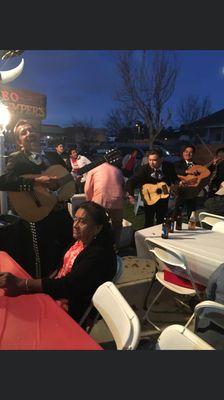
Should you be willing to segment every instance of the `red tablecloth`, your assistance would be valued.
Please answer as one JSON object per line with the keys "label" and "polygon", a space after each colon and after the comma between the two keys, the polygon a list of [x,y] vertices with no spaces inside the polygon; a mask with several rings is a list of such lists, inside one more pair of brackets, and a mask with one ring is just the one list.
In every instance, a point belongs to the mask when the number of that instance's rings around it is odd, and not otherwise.
{"label": "red tablecloth", "polygon": [[[101,350],[102,348],[48,295],[42,294],[34,294],[11,297],[4,296],[4,291],[0,289],[0,350]],[[21,278],[30,278],[29,274],[22,269],[7,253],[0,251],[0,272],[10,272]]]}

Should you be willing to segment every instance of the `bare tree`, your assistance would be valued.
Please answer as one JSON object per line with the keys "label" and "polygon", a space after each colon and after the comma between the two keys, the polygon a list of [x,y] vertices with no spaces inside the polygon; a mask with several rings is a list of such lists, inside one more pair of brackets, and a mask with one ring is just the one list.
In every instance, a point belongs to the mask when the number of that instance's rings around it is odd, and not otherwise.
{"label": "bare tree", "polygon": [[179,105],[177,110],[179,122],[183,125],[187,125],[204,117],[205,117],[210,114],[212,109],[211,105],[211,101],[209,97],[207,96],[204,98],[200,100],[199,96],[195,95],[189,95],[182,99],[182,100]]}
{"label": "bare tree", "polygon": [[79,120],[73,119],[70,124],[70,125],[66,130],[66,135],[71,138],[78,144],[82,146],[83,148],[87,148],[91,145],[96,141],[96,131],[94,127],[93,126],[93,122],[90,118],[90,120]]}
{"label": "bare tree", "polygon": [[83,141],[88,141],[92,135],[93,133],[93,123],[92,119],[88,120],[73,120],[72,124],[71,124],[75,129],[75,130],[79,131]]}
{"label": "bare tree", "polygon": [[164,106],[173,94],[175,88],[176,80],[179,68],[175,53],[171,52],[159,51],[153,52],[149,58],[149,52],[145,50],[140,53],[136,53],[132,51],[126,51],[119,54],[117,62],[118,69],[121,79],[121,88],[117,93],[116,98],[121,104],[137,115],[138,120],[142,121],[147,126],[149,137],[149,146],[151,147],[154,141],[171,117],[170,111],[166,109],[166,116],[164,110]]}
{"label": "bare tree", "polygon": [[108,115],[105,121],[105,126],[108,131],[110,133],[118,136],[121,131],[126,128],[133,128],[133,126],[136,121],[137,117],[131,110],[127,108],[120,109],[116,108],[118,109],[113,109]]}

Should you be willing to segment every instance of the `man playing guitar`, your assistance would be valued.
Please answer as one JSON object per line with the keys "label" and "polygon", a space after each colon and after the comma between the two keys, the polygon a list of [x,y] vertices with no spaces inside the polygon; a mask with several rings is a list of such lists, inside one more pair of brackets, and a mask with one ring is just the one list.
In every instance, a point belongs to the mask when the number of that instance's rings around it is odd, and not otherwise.
{"label": "man playing guitar", "polygon": [[223,147],[216,150],[214,159],[212,161],[211,165],[208,167],[212,174],[212,176],[209,185],[209,197],[212,197],[220,188],[220,187],[224,186],[224,149]]}
{"label": "man playing guitar", "polygon": [[[148,190],[146,186],[146,190],[148,193],[148,205],[146,200],[144,206],[145,216],[145,227],[149,227],[154,225],[154,219],[155,215],[157,224],[162,223],[164,218],[167,214],[168,210],[168,205],[169,195],[168,188],[173,184],[175,184],[179,181],[172,163],[164,161],[162,155],[161,151],[156,149],[149,152],[148,160],[148,164],[141,166],[137,173],[131,178],[127,181],[126,185],[126,189],[129,195],[128,197],[131,204],[134,204],[134,190],[138,187],[142,189],[145,184],[150,184]],[[161,188],[156,189],[158,197],[158,200],[152,204],[150,200],[154,194],[149,190],[160,183],[162,183]],[[164,199],[162,193],[164,185],[166,187],[165,192],[165,196]]]}
{"label": "man playing guitar", "polygon": [[[195,154],[196,149],[194,145],[189,144],[189,145],[184,146],[182,150],[182,160],[179,161],[174,164],[177,175],[186,176],[189,174],[189,169],[195,165],[195,163],[193,159]],[[176,202],[176,206],[177,208],[182,207],[186,205],[188,220],[192,212],[196,210],[196,197],[191,198],[187,199],[182,199],[181,192],[181,190],[178,197],[178,198]],[[182,188],[182,192],[188,190],[187,186],[186,188]],[[183,187],[185,182],[181,182],[181,186]]]}
{"label": "man playing guitar", "polygon": [[[72,229],[73,221],[67,210],[67,204],[64,202],[59,202],[45,218],[37,222],[28,222],[22,219],[23,229],[20,238],[17,239],[21,241],[21,262],[25,269],[34,277],[39,277],[46,276],[58,266],[61,258],[64,253],[64,249],[69,246],[72,240]],[[0,190],[8,191],[33,193],[34,184],[42,186],[51,190],[56,190],[58,187],[58,180],[56,176],[48,176],[43,173],[49,166],[59,164],[66,168],[64,161],[54,152],[43,155],[39,154],[40,148],[40,138],[39,134],[27,120],[19,120],[14,129],[15,139],[21,150],[10,155],[6,167],[6,173],[0,177]],[[31,178],[21,177],[26,174],[34,174],[38,177]],[[37,175],[42,173],[41,177]]]}

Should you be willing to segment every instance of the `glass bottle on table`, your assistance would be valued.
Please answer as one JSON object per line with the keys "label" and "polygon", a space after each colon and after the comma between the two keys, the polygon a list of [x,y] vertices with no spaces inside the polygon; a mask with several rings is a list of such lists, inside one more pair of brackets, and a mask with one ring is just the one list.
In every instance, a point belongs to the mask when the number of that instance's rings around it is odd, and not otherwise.
{"label": "glass bottle on table", "polygon": [[171,214],[168,218],[168,223],[169,233],[173,233],[174,231],[174,218]]}
{"label": "glass bottle on table", "polygon": [[165,216],[163,223],[162,224],[162,232],[161,237],[164,239],[168,239],[169,237],[169,225],[168,220]]}
{"label": "glass bottle on table", "polygon": [[191,230],[195,230],[196,228],[196,218],[195,211],[192,211],[191,215],[188,222],[188,229]]}
{"label": "glass bottle on table", "polygon": [[176,230],[182,230],[182,208],[179,208],[178,211],[176,218]]}

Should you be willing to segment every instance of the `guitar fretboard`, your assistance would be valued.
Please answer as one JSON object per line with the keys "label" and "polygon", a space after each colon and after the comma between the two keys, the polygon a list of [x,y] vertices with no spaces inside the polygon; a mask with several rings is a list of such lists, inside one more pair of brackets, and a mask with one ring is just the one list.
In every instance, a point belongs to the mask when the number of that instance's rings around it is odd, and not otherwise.
{"label": "guitar fretboard", "polygon": [[[104,156],[84,166],[78,170],[78,174],[76,175],[82,175],[87,172],[104,163],[105,162],[107,162],[107,158]],[[69,181],[74,180],[74,178],[70,173],[59,179],[59,186],[62,186],[69,182]]]}
{"label": "guitar fretboard", "polygon": [[106,157],[102,157],[92,162],[91,163],[84,166],[78,170],[78,175],[84,175],[82,174],[86,173],[92,169],[102,164],[107,161],[105,158]]}

